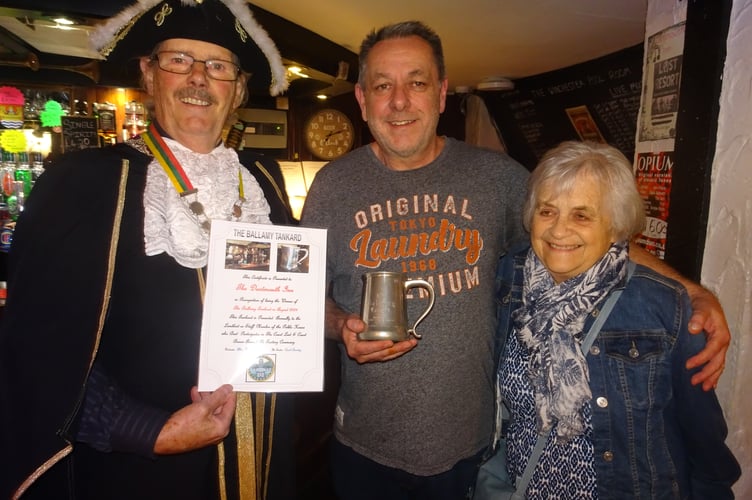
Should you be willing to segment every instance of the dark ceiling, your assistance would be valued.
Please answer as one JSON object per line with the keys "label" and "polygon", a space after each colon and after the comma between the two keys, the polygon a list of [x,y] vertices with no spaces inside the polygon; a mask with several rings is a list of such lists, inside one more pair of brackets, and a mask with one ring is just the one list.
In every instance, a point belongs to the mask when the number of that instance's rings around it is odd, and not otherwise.
{"label": "dark ceiling", "polygon": [[[311,95],[325,88],[332,88],[332,81],[338,73],[340,62],[345,62],[350,67],[346,80],[353,83],[357,75],[357,55],[350,51],[310,31],[251,4],[256,19],[268,32],[277,45],[284,59],[312,69],[325,78],[298,79],[292,82],[287,95],[291,97]],[[92,85],[91,77],[75,71],[63,70],[59,68],[83,67],[88,69],[94,64],[89,60],[61,55],[43,53],[0,26],[0,54],[3,79],[29,80],[78,85]],[[13,9],[47,17],[57,14],[63,14],[90,23],[112,16],[131,4],[136,0],[65,0],[5,0],[0,3],[0,8],[5,15],[20,16]],[[98,81],[99,85],[124,86],[138,86],[138,73],[136,67],[126,68],[109,64],[105,61],[98,64]],[[31,69],[27,59],[35,55],[38,59],[38,69]]]}

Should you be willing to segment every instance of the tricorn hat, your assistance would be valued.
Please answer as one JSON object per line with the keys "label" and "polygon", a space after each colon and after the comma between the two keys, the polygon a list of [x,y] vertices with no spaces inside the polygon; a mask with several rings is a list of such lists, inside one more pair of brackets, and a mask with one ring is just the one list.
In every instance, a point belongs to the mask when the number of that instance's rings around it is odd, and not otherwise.
{"label": "tricorn hat", "polygon": [[245,0],[139,0],[99,26],[91,36],[91,42],[95,49],[109,60],[122,60],[149,55],[158,43],[168,39],[181,38],[205,41],[228,49],[238,57],[243,70],[252,74],[253,87],[268,85],[271,95],[278,95],[288,88],[285,68],[278,50],[266,31],[255,20]]}

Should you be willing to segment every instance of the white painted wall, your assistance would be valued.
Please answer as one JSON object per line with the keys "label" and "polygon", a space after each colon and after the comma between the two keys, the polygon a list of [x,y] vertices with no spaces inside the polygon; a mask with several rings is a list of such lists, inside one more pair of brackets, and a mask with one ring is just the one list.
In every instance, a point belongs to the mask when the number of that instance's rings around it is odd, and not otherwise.
{"label": "white painted wall", "polygon": [[749,391],[752,380],[752,362],[743,359],[752,354],[752,29],[752,0],[734,0],[727,42],[727,56],[724,68],[716,149],[712,170],[710,210],[701,281],[707,287],[716,293],[723,305],[732,334],[732,344],[727,356],[726,369],[718,386],[718,394],[724,409],[729,429],[728,443],[741,464],[742,477],[734,489],[737,499],[752,499],[752,426],[749,422],[752,415],[752,398]]}

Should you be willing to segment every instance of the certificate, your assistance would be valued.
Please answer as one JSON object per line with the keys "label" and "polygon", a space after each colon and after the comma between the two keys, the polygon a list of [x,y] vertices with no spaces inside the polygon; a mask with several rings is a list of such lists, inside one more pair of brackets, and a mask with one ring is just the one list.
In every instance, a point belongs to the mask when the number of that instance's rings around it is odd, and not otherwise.
{"label": "certificate", "polygon": [[323,390],[326,238],[326,230],[300,227],[254,224],[214,220],[211,228],[204,308],[202,321],[198,387],[200,391],[212,391],[228,382],[239,392],[298,392]]}

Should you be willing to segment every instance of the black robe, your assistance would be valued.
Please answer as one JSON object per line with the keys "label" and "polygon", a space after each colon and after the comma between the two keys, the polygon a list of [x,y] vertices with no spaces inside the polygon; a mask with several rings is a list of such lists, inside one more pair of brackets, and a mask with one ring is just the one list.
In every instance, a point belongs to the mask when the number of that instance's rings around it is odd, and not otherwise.
{"label": "black robe", "polygon": [[[123,453],[101,453],[73,441],[89,367],[95,357],[130,396],[171,413],[190,403],[189,389],[196,383],[202,304],[195,270],[184,268],[167,255],[145,257],[143,230],[143,194],[149,157],[124,144],[68,154],[49,167],[34,187],[15,231],[9,259],[9,293],[0,338],[0,498],[8,498],[31,474],[41,473],[23,498],[67,498],[66,493],[74,492],[79,498],[155,498],[208,499],[217,497],[216,446],[182,454],[149,458]],[[292,497],[292,411],[289,397],[280,397],[274,424],[275,433],[267,499]],[[286,200],[277,195],[285,189],[277,163],[250,152],[241,152],[241,161],[257,178],[271,207],[272,222],[280,224],[295,223]],[[108,254],[122,161],[128,158],[130,165],[111,296],[100,343],[96,334],[104,296]],[[257,161],[273,176],[279,189],[258,169]],[[232,443],[228,441],[228,466],[232,466]],[[231,476],[228,480],[228,498],[234,498]],[[38,468],[47,462],[49,470]],[[65,451],[72,443],[73,452]]]}

